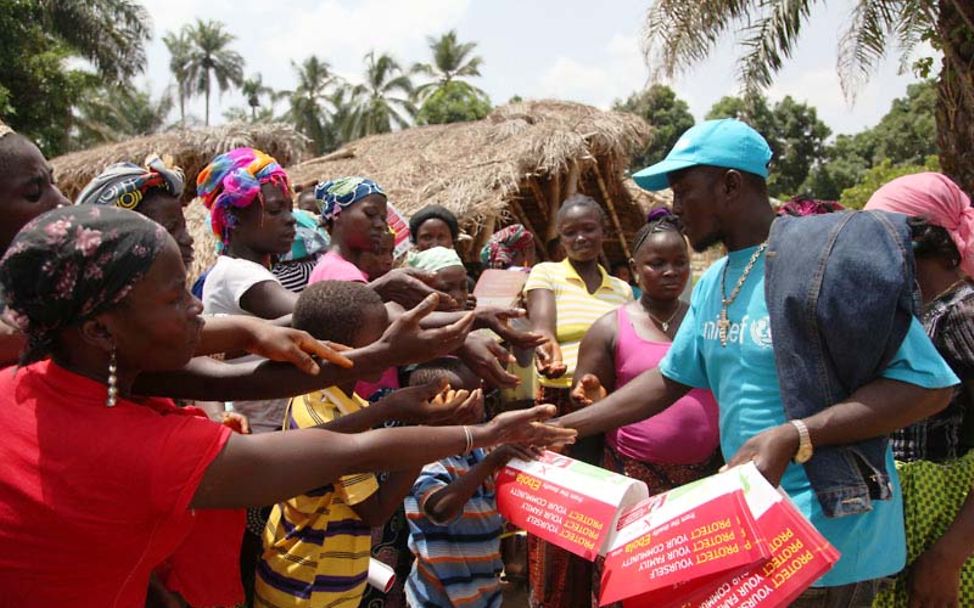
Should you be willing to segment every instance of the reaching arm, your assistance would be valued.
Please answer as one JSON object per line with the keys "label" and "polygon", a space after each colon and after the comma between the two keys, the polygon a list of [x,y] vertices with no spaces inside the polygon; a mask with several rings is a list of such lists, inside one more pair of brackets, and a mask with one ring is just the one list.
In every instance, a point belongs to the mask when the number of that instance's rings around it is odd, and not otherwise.
{"label": "reaching arm", "polygon": [[275,361],[289,362],[310,374],[317,374],[318,367],[312,356],[316,356],[343,367],[351,367],[351,362],[330,346],[314,339],[309,333],[281,325],[283,320],[290,322],[290,315],[271,321],[240,315],[227,315],[206,318],[201,340],[196,352],[197,356],[217,353],[248,352]]}
{"label": "reaching arm", "polygon": [[[928,389],[912,384],[884,378],[878,378],[860,388],[846,400],[826,408],[814,415],[804,419],[813,447],[847,445],[883,436],[934,414],[946,407],[953,393],[952,388]],[[728,467],[753,461],[769,481],[777,486],[789,462],[794,457],[799,445],[799,433],[793,425],[786,423],[763,432],[749,439],[729,461]]]}
{"label": "reaching arm", "polygon": [[692,388],[666,378],[655,368],[641,374],[600,401],[559,418],[555,421],[562,426],[576,429],[581,437],[600,433],[642,420],[661,412],[686,394]]}
{"label": "reaching arm", "polygon": [[599,318],[587,331],[580,345],[577,365],[573,379],[572,398],[578,406],[587,406],[600,400],[615,389],[616,380],[615,365],[616,312],[612,311]]}
{"label": "reaching arm", "polygon": [[292,314],[298,298],[297,294],[288,290],[276,281],[268,280],[252,285],[240,298],[239,303],[241,308],[260,318],[272,320]]}
{"label": "reaching arm", "polygon": [[549,289],[539,288],[527,292],[528,315],[534,332],[543,336],[544,342],[536,348],[536,366],[539,372],[549,378],[556,378],[564,375],[567,370],[562,358],[556,335],[557,319],[557,310],[554,292]]}
{"label": "reaching arm", "polygon": [[[464,427],[413,427],[375,430],[357,434],[339,434],[319,429],[311,429],[256,435],[231,435],[220,454],[210,464],[190,504],[194,508],[236,508],[272,504],[303,493],[331,482],[345,474],[367,471],[406,471],[463,451],[467,443]],[[474,448],[510,442],[534,445],[545,445],[572,442],[574,435],[572,431],[533,422],[551,416],[556,409],[552,406],[539,406],[530,409],[507,412],[496,417],[491,422],[469,427]]]}
{"label": "reaching arm", "polygon": [[375,493],[365,500],[351,507],[364,523],[372,527],[383,526],[398,508],[409,493],[422,468],[414,468],[409,470],[391,473]]}
{"label": "reaching arm", "polygon": [[203,358],[194,358],[182,371],[141,373],[133,386],[133,393],[140,395],[159,395],[177,398],[218,401],[272,399],[299,395],[370,376],[391,366],[422,362],[454,351],[462,344],[473,322],[473,315],[468,315],[452,325],[432,330],[419,329],[419,321],[437,306],[437,298],[435,294],[415,308],[400,316],[383,335],[380,340],[364,348],[343,352],[354,365],[350,370],[331,363],[321,363],[317,374],[311,375],[288,364],[269,362],[223,363]]}
{"label": "reaching arm", "polygon": [[434,523],[450,522],[463,510],[465,505],[487,478],[491,476],[511,459],[517,455],[505,445],[487,454],[485,459],[473,466],[467,472],[444,487],[434,492],[425,502],[422,506],[424,511]]}

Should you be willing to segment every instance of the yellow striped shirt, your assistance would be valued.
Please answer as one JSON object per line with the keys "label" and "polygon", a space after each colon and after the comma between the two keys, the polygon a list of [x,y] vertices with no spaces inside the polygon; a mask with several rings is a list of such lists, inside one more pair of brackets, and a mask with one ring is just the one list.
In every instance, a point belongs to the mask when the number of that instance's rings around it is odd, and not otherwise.
{"label": "yellow striped shirt", "polygon": [[[367,499],[379,489],[373,474],[356,474],[342,477],[333,483],[276,505],[272,511],[263,536],[264,551],[258,564],[255,588],[255,605],[264,608],[307,607],[354,608],[358,606],[365,588],[371,548],[371,532],[351,507]],[[308,428],[329,422],[367,406],[367,402],[353,394],[351,398],[336,386],[292,399],[285,414],[284,429]]]}
{"label": "yellow striped shirt", "polygon": [[544,386],[559,388],[570,387],[577,362],[580,342],[591,325],[601,316],[632,300],[633,296],[630,286],[620,279],[611,276],[600,266],[602,282],[597,290],[590,294],[583,280],[567,258],[560,263],[549,262],[537,264],[533,269],[524,287],[525,293],[537,289],[548,289],[554,293],[556,305],[556,334],[568,372],[558,379],[539,378],[539,382]]}

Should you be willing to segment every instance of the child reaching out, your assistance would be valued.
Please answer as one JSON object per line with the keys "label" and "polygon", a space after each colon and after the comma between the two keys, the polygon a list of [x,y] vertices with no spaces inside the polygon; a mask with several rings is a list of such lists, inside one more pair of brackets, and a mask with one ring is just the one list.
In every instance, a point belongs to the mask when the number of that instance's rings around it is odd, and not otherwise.
{"label": "child reaching out", "polygon": [[[255,606],[280,608],[290,606],[357,606],[365,589],[371,545],[371,527],[383,525],[409,492],[419,471],[415,469],[391,474],[381,486],[371,472],[345,476],[335,482],[274,506],[263,535],[264,550],[256,568]],[[483,413],[481,391],[458,391],[448,402],[428,403],[441,389],[442,383],[398,391],[371,407],[354,392],[354,381],[347,385],[334,386],[292,399],[284,416],[283,431],[320,426],[337,432],[358,433],[392,418],[430,424],[448,417],[472,422]],[[322,340],[330,340],[358,348],[378,340],[389,324],[387,312],[379,296],[364,283],[325,281],[310,285],[301,295],[294,309],[293,324]]]}
{"label": "child reaching out", "polygon": [[[500,539],[503,523],[497,509],[493,474],[513,457],[531,458],[531,454],[510,445],[488,452],[478,448],[468,454],[454,456],[424,467],[405,502],[406,512],[410,530],[409,546],[416,558],[406,584],[406,597],[410,606],[445,608],[495,608],[502,604],[500,577],[503,566],[500,551]],[[410,377],[410,386],[445,378],[451,386],[473,389],[481,382],[457,359],[439,359],[417,368]]]}

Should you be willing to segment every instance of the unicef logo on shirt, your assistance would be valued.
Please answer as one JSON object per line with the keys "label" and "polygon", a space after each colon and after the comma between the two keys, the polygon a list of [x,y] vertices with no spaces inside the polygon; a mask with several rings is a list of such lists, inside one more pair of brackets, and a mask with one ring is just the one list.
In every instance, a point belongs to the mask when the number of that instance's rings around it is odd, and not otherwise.
{"label": "unicef logo on shirt", "polygon": [[769,318],[767,316],[754,322],[750,326],[750,335],[751,339],[754,344],[763,348],[772,348],[772,338]]}

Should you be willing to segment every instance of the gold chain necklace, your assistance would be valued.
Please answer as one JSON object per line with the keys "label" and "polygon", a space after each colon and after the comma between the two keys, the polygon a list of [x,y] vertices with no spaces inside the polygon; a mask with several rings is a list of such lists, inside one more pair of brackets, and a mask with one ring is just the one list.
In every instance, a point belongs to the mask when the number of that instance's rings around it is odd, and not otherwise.
{"label": "gold chain necklace", "polygon": [[760,245],[752,255],[745,267],[742,274],[738,280],[730,295],[725,295],[726,291],[726,278],[729,261],[724,266],[721,277],[721,301],[722,305],[720,314],[717,323],[720,342],[722,347],[726,347],[728,340],[728,331],[731,324],[728,318],[727,312],[729,307],[736,298],[749,275],[760,256],[768,246],[766,242]]}
{"label": "gold chain necklace", "polygon": [[661,327],[664,333],[668,332],[670,324],[673,320],[681,311],[683,305],[678,305],[675,312],[667,319],[664,321],[657,318],[646,306],[646,311],[650,318]]}

